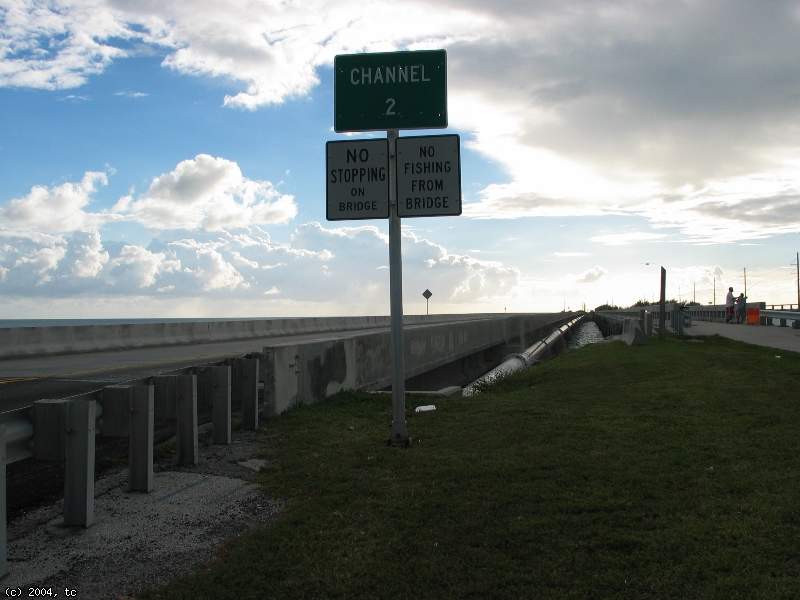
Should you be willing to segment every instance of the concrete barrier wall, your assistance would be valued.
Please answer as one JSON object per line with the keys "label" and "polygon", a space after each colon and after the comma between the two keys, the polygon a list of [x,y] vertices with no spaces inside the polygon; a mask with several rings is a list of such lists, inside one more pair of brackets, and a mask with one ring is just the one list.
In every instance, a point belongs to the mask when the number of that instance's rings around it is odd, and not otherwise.
{"label": "concrete barrier wall", "polygon": [[[0,359],[31,356],[78,353],[171,345],[205,343],[264,337],[324,332],[330,332],[389,326],[389,316],[364,316],[360,317],[327,317],[228,321],[155,323],[40,327],[0,328]],[[407,316],[404,321],[408,324],[426,322],[431,323],[450,322],[458,320],[487,318],[492,315],[451,315]]]}
{"label": "concrete barrier wall", "polygon": [[[389,331],[352,336],[330,341],[270,346],[265,354],[271,356],[273,361],[273,378],[265,395],[269,397],[273,415],[298,405],[317,402],[344,389],[376,389],[391,384],[391,350]],[[553,329],[575,317],[573,313],[552,313],[546,314],[499,316],[494,318],[457,323],[441,323],[405,330],[404,335],[406,379],[410,378],[492,347],[504,344],[514,346],[514,350],[546,335]]]}

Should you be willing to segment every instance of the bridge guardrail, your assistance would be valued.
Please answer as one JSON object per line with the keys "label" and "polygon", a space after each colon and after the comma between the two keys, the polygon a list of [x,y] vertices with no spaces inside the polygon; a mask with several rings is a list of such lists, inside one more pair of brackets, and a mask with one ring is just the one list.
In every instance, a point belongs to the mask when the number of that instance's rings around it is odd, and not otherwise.
{"label": "bridge guardrail", "polygon": [[[214,321],[84,325],[66,325],[43,327],[0,328],[0,360],[20,357],[130,349],[160,346],[196,344],[314,333],[344,331],[368,328],[389,327],[390,321],[389,316],[365,316],[361,317],[323,317]],[[408,315],[403,319],[406,325],[455,321],[471,318],[478,319],[496,316],[488,313],[471,315]]]}
{"label": "bridge guardrail", "polygon": [[794,328],[800,328],[800,311],[776,310],[762,310],[761,315],[762,323],[767,325],[786,326],[790,326]]}
{"label": "bridge guardrail", "polygon": [[[265,406],[269,400],[268,380],[275,378],[269,369],[260,368],[273,358],[273,348],[265,346],[263,352],[232,356],[222,362],[197,364],[165,374],[139,377],[66,398],[38,400],[33,406],[0,413],[0,489],[5,492],[5,465],[33,457],[43,460],[65,460],[65,485],[64,518],[67,525],[88,527],[93,521],[95,435],[99,430],[105,436],[128,437],[130,441],[129,462],[131,489],[147,492],[152,491],[154,420],[168,413],[174,421],[177,435],[178,460],[190,464],[196,463],[198,439],[198,400],[203,397],[210,405],[215,440],[222,438],[221,443],[230,443],[232,396],[238,399],[241,407],[243,427],[253,429],[258,427],[258,389],[264,388]],[[514,314],[502,315],[510,324],[509,333],[525,335],[524,321],[516,323],[515,318],[552,316],[558,323],[571,317],[560,313],[541,313],[537,315]],[[410,324],[426,323],[435,326],[458,320],[474,320],[501,315],[443,315],[439,320],[418,316],[410,318]],[[0,528],[0,578],[8,572],[6,528]],[[7,513],[6,494],[0,495],[0,518],[5,522]]]}

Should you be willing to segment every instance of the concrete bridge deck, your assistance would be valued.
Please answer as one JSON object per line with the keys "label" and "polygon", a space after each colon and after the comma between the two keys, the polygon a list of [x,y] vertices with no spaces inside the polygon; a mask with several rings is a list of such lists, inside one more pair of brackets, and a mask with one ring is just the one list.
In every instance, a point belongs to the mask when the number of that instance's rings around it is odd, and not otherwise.
{"label": "concrete bridge deck", "polygon": [[684,329],[685,334],[691,336],[705,336],[716,335],[752,344],[800,353],[800,330],[787,327],[763,326],[746,325],[699,321],[693,321],[692,325]]}
{"label": "concrete bridge deck", "polygon": [[[164,345],[153,345],[159,339],[154,325],[126,328],[132,347],[119,349],[127,340],[115,338],[115,329],[89,326],[69,329],[47,328],[0,332],[8,337],[0,355],[0,413],[26,406],[36,399],[59,397],[88,392],[101,387],[202,365],[220,362],[231,357],[263,352],[266,347],[273,348],[286,369],[295,373],[299,349],[317,348],[329,350],[334,346],[360,349],[367,340],[370,345],[354,360],[382,363],[373,367],[374,373],[363,373],[363,365],[358,365],[360,374],[355,379],[348,377],[348,385],[357,389],[366,383],[381,383],[388,360],[383,355],[388,352],[388,319],[377,317],[348,317],[287,322],[280,327],[270,327],[270,323],[258,323],[261,332],[270,334],[219,340],[205,334],[206,323],[195,332],[192,324],[169,325],[170,331],[165,330]],[[449,353],[454,361],[461,355],[520,335],[524,338],[540,326],[559,321],[564,315],[466,314],[408,318],[405,327],[408,354],[420,346],[424,352],[437,354],[433,362],[429,356],[414,369],[414,361],[408,364],[408,377],[446,361]],[[457,349],[434,344],[443,333],[461,332],[467,337]],[[150,334],[147,339],[135,334],[138,329]],[[44,354],[33,354],[35,348],[42,348]],[[348,375],[357,370],[348,365]],[[319,325],[326,329],[309,331]],[[57,348],[61,353],[46,353]]]}

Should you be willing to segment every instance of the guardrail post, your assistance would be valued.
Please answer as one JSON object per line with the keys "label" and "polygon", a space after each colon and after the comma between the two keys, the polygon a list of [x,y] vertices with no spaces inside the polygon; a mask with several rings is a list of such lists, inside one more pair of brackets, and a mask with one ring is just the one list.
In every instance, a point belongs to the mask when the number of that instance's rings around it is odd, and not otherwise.
{"label": "guardrail post", "polygon": [[197,379],[195,375],[180,375],[175,377],[175,382],[177,421],[176,443],[177,449],[177,460],[179,465],[197,465],[199,457],[198,435],[197,398]]}
{"label": "guardrail post", "polygon": [[175,395],[176,376],[156,376],[151,379],[154,386],[154,413],[156,422],[165,420],[169,421],[174,420],[176,416]]}
{"label": "guardrail post", "polygon": [[64,459],[67,426],[66,417],[66,407],[68,400],[64,399],[42,399],[34,402],[33,408],[34,434],[34,456],[37,460],[52,461],[60,461]]}
{"label": "guardrail post", "polygon": [[255,358],[239,358],[233,360],[233,393],[240,402],[242,419],[242,428],[246,430],[258,430],[259,417],[258,412],[258,386],[259,360]]}
{"label": "guardrail post", "polygon": [[154,432],[154,385],[138,385],[131,388],[129,410],[130,414],[129,455],[129,490],[149,493],[153,488],[153,454]]}
{"label": "guardrail post", "polygon": [[6,428],[0,425],[0,578],[8,574],[7,549],[7,492],[6,469],[7,458],[6,441]]}
{"label": "guardrail post", "polygon": [[73,399],[67,403],[65,463],[64,522],[68,526],[79,526],[87,528],[94,522],[94,486],[96,402],[90,395]]}
{"label": "guardrail post", "polygon": [[264,347],[262,352],[259,364],[260,378],[264,383],[263,394],[264,416],[273,416],[277,414],[275,403],[275,389],[274,350],[268,347]]}
{"label": "guardrail post", "polygon": [[103,436],[114,437],[125,437],[129,436],[130,420],[131,400],[132,388],[128,385],[117,385],[104,388],[101,393],[100,402],[102,406],[101,428],[100,431]]}
{"label": "guardrail post", "polygon": [[201,396],[206,404],[210,403],[213,427],[213,443],[218,444],[231,444],[231,366],[210,366],[197,370],[198,402]]}

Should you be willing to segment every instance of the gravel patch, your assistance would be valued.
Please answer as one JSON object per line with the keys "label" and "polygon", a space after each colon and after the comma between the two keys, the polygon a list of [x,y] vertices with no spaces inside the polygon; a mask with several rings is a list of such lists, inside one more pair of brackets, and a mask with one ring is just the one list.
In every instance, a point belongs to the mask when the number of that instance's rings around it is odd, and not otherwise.
{"label": "gravel patch", "polygon": [[156,467],[153,492],[147,494],[127,492],[127,470],[115,472],[96,483],[95,522],[89,529],[64,528],[60,502],[31,511],[8,525],[9,576],[2,581],[2,588],[20,588],[26,597],[29,587],[50,588],[62,598],[66,598],[65,589],[76,590],[75,598],[88,599],[126,598],[144,590],[167,582],[176,576],[195,569],[212,558],[221,543],[271,519],[281,508],[280,502],[268,498],[253,481],[256,475],[253,465],[264,466],[266,462],[257,458],[258,434],[243,431],[230,446],[204,446],[197,467],[179,469],[171,466],[169,452]]}

